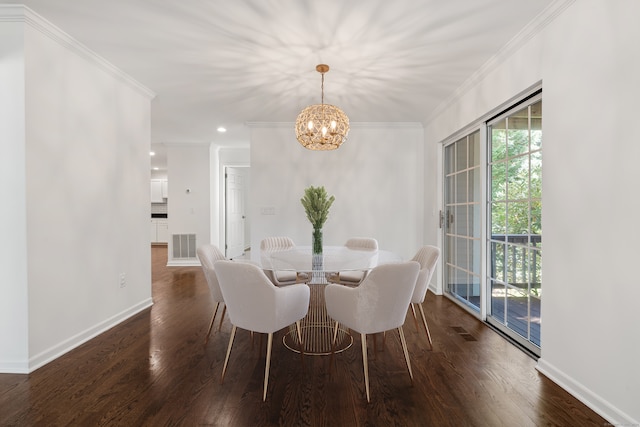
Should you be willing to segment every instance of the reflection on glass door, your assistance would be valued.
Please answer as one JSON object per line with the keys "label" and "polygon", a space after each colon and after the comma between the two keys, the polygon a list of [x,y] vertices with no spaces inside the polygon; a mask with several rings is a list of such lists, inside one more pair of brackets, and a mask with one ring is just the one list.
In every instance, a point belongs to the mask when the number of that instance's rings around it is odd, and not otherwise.
{"label": "reflection on glass door", "polygon": [[472,310],[479,313],[480,307],[481,245],[481,205],[480,152],[480,131],[476,131],[446,146],[444,150],[444,210],[441,214],[441,222],[444,229],[444,267],[445,292]]}
{"label": "reflection on glass door", "polygon": [[489,191],[488,275],[490,291],[487,303],[487,321],[502,330],[532,352],[539,354],[541,326],[540,318],[542,271],[541,193],[542,167],[542,102],[539,95],[488,123]]}

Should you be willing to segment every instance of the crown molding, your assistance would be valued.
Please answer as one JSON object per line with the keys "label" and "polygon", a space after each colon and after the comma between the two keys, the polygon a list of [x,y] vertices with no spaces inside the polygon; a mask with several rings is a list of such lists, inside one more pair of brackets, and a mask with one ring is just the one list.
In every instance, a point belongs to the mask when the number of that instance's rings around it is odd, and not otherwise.
{"label": "crown molding", "polygon": [[521,48],[530,40],[537,35],[577,0],[555,0],[531,21],[494,55],[456,89],[453,94],[431,112],[427,118],[426,123],[431,122],[448,108],[457,102],[460,98],[474,87],[508,58]]}
{"label": "crown molding", "polygon": [[151,90],[134,79],[115,66],[47,20],[24,5],[0,5],[0,22],[20,22],[25,24],[38,31],[62,46],[76,53],[81,57],[94,64],[109,74],[150,99],[155,98],[156,94]]}
{"label": "crown molding", "polygon": [[[419,122],[349,122],[350,129],[359,128],[400,128],[423,129],[423,124]],[[246,125],[250,128],[291,128],[293,131],[295,127],[295,122],[247,122]]]}

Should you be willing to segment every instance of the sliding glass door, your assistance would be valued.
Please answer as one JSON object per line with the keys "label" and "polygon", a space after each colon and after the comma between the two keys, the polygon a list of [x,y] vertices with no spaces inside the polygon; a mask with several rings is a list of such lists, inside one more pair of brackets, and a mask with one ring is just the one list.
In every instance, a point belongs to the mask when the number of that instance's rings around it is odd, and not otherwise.
{"label": "sliding glass door", "polygon": [[541,90],[491,119],[478,123],[478,130],[445,145],[443,155],[443,210],[440,215],[443,238],[444,291],[447,295],[488,323],[500,330],[534,354],[540,354],[542,281],[542,236],[541,223],[542,201],[542,110]]}
{"label": "sliding glass door", "polygon": [[488,279],[489,295],[487,303],[487,321],[502,330],[535,354],[539,354],[541,329],[540,311],[542,294],[542,231],[541,227],[542,189],[542,108],[541,93],[487,123],[489,195],[488,212],[489,223],[488,244],[489,254]]}

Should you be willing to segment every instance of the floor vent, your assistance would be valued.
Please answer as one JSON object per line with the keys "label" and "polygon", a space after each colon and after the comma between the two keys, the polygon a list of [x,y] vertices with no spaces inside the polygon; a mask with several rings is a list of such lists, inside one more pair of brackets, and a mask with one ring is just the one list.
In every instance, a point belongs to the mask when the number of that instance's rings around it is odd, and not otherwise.
{"label": "floor vent", "polygon": [[452,326],[452,329],[457,333],[464,339],[467,341],[477,341],[475,337],[466,331],[463,327],[457,326]]}
{"label": "floor vent", "polygon": [[196,234],[172,234],[173,252],[173,259],[179,259],[196,258]]}

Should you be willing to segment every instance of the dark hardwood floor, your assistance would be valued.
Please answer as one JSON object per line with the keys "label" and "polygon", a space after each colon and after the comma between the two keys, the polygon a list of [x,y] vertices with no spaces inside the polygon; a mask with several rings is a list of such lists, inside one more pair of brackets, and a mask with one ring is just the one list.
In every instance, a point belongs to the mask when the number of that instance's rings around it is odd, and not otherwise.
{"label": "dark hardwood floor", "polygon": [[372,403],[367,404],[364,389],[361,353],[357,334],[351,348],[336,356],[334,368],[329,369],[329,356],[307,356],[302,366],[299,355],[282,346],[283,331],[275,337],[267,402],[261,400],[266,342],[239,329],[224,385],[219,382],[230,330],[227,316],[220,332],[215,332],[205,347],[203,341],[213,307],[201,268],[166,268],[166,247],[152,247],[154,306],[34,372],[29,375],[0,374],[0,426],[100,426],[267,426],[271,425],[328,426],[604,426],[604,420],[535,370],[535,361],[444,297],[427,295],[425,307],[434,343],[434,351],[429,351],[424,331],[417,332],[410,314],[404,327],[416,379],[412,387],[403,359],[397,333],[388,333],[384,349],[380,338],[377,342],[378,351],[374,354],[371,340],[369,362]]}

